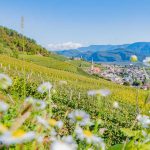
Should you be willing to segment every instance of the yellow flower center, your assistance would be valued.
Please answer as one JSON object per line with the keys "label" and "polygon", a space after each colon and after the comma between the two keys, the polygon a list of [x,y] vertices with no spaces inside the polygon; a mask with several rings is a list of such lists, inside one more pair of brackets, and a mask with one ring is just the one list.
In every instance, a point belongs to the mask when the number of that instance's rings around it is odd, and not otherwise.
{"label": "yellow flower center", "polygon": [[76,120],[78,121],[82,121],[83,117],[82,119],[82,116],[76,116]]}
{"label": "yellow flower center", "polygon": [[88,130],[83,130],[84,135],[87,137],[92,137],[93,134],[91,134],[93,133]]}
{"label": "yellow flower center", "polygon": [[0,132],[3,133],[7,131],[8,129],[5,125],[1,124],[0,125]]}
{"label": "yellow flower center", "polygon": [[22,130],[21,129],[14,131],[12,134],[13,136],[17,138],[21,137],[26,133]]}
{"label": "yellow flower center", "polygon": [[51,126],[55,126],[57,122],[55,119],[51,119],[50,118],[49,123]]}

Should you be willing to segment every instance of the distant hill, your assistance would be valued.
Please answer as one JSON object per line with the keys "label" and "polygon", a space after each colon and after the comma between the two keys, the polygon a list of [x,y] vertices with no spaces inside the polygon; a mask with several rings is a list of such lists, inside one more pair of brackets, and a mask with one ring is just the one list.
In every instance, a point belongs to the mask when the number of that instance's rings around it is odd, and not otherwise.
{"label": "distant hill", "polygon": [[150,56],[150,42],[137,42],[132,44],[114,45],[92,45],[87,47],[83,47],[76,49],[57,51],[57,54],[63,55],[69,57],[80,57],[84,58],[84,59],[89,61],[93,58],[94,61],[101,62],[126,62],[130,60],[130,56],[133,55],[133,54],[138,56],[140,62],[141,61],[147,56]]}

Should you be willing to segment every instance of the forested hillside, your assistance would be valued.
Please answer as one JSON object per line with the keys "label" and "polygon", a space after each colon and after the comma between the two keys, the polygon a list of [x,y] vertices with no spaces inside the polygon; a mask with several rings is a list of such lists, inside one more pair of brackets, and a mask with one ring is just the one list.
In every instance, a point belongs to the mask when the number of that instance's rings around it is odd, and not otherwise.
{"label": "forested hillside", "polygon": [[0,26],[0,53],[5,53],[13,55],[17,55],[18,52],[23,52],[23,51],[27,53],[28,54],[40,54],[44,56],[48,56],[49,54],[49,52],[44,48],[36,43],[36,41],[30,38],[26,38],[28,37],[22,35],[15,31],[7,28],[5,27]]}

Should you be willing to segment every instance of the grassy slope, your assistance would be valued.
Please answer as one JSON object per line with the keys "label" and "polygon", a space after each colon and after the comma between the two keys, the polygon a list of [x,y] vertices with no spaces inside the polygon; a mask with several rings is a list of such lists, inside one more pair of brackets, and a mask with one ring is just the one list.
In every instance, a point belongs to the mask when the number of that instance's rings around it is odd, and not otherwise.
{"label": "grassy slope", "polygon": [[[122,101],[126,103],[130,103],[135,104],[136,92],[136,90],[132,88],[119,85],[106,81],[102,79],[93,79],[89,77],[84,77],[86,76],[76,74],[69,72],[64,71],[62,70],[58,70],[41,66],[32,63],[26,62],[22,62],[24,61],[20,60],[2,55],[0,55],[0,63],[2,63],[4,68],[4,66],[6,66],[10,65],[10,70],[5,73],[9,73],[12,76],[16,68],[17,68],[18,71],[22,71],[22,66],[25,66],[26,72],[27,74],[33,72],[31,73],[36,75],[34,76],[38,76],[38,75],[42,76],[42,79],[46,80],[50,80],[51,82],[55,82],[60,80],[64,80],[68,81],[70,87],[82,92],[86,92],[87,90],[94,89],[107,88],[111,90],[112,92],[112,94],[111,99],[113,100]],[[144,101],[147,93],[144,91],[140,90],[139,95],[139,102],[142,106],[144,103]]]}
{"label": "grassy slope", "polygon": [[[38,65],[44,66],[50,68],[61,70],[67,71],[70,72],[79,74],[87,76],[90,76],[80,68],[79,65],[82,62],[80,61],[76,61],[76,63],[73,61],[72,61],[67,60],[67,58],[62,57],[58,55],[52,54],[48,57],[46,57],[35,55],[26,55],[20,54],[19,57],[20,59],[24,59],[30,62],[32,62]],[[89,67],[89,63],[85,61],[83,65],[87,67],[88,65]]]}
{"label": "grassy slope", "polygon": [[[90,67],[91,66],[91,62],[89,62],[81,60],[70,60],[69,63],[74,64],[74,65],[80,67],[78,66],[85,67]],[[100,65],[96,64],[95,65],[95,66],[100,67]]]}

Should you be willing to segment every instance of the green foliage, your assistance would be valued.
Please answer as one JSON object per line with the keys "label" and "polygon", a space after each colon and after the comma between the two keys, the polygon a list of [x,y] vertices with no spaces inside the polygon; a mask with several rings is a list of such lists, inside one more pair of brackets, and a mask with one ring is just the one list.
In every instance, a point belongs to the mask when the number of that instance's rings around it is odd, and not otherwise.
{"label": "green foliage", "polygon": [[[26,37],[13,30],[9,29],[5,27],[0,26],[0,50],[3,49],[5,49],[1,52],[6,53],[6,48],[10,50],[8,51],[12,51],[16,53],[16,51],[20,52],[24,52],[23,51],[27,53],[28,54],[40,54],[44,56],[48,56],[49,54],[49,53],[46,49],[39,45],[32,39]],[[16,55],[15,56],[16,58]]]}
{"label": "green foliage", "polygon": [[138,133],[139,135],[139,131],[134,131],[128,128],[122,128],[121,130],[126,136],[131,137],[135,137]]}
{"label": "green foliage", "polygon": [[140,86],[141,85],[141,81],[137,80],[136,79],[133,83],[133,86]]}

